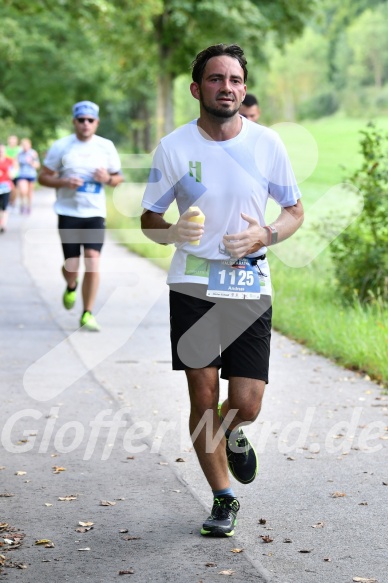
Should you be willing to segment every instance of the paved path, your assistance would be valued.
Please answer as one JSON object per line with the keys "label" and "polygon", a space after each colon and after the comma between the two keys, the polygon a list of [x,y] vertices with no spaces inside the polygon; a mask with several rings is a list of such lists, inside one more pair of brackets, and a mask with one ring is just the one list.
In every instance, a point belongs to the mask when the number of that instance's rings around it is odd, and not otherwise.
{"label": "paved path", "polygon": [[[67,313],[60,304],[64,286],[60,271],[62,258],[56,230],[56,219],[52,210],[53,192],[42,189],[37,193],[32,216],[11,215],[8,232],[1,236],[0,340],[1,376],[0,523],[9,523],[0,533],[0,555],[5,555],[8,567],[1,572],[0,580],[33,583],[81,581],[108,583],[127,578],[136,583],[215,583],[219,581],[293,583],[349,583],[356,577],[388,583],[387,519],[388,497],[388,399],[374,383],[335,365],[276,333],[272,342],[271,379],[259,421],[247,430],[261,456],[260,476],[249,487],[233,482],[242,506],[234,539],[203,539],[198,532],[212,501],[192,448],[187,428],[188,402],[184,374],[170,371],[166,274],[109,240],[103,252],[102,281],[95,312],[102,327],[100,335],[77,331],[81,305]],[[79,522],[93,522],[93,529],[78,533]],[[39,539],[50,539],[54,548],[34,544]],[[22,543],[15,549],[7,542],[16,538]],[[132,569],[133,573],[121,577],[118,572]]]}

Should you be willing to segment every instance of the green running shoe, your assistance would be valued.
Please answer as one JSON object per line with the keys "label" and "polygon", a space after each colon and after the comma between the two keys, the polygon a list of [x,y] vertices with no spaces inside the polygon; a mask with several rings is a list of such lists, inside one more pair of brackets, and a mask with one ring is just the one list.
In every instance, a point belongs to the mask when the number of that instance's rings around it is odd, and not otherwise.
{"label": "green running shoe", "polygon": [[258,472],[259,465],[257,455],[253,447],[241,428],[236,431],[232,431],[226,442],[226,451],[229,469],[235,479],[244,484],[251,483],[255,478]]}
{"label": "green running shoe", "polygon": [[66,287],[66,289],[63,295],[63,304],[65,308],[65,309],[69,310],[73,308],[76,301],[76,295],[77,297],[76,288],[73,290],[69,291]]}
{"label": "green running shoe", "polygon": [[218,537],[230,537],[234,535],[234,528],[237,523],[236,515],[240,508],[240,505],[237,499],[231,496],[220,496],[222,497],[215,498],[212,509],[211,514],[203,524],[201,531],[201,534],[205,536]]}
{"label": "green running shoe", "polygon": [[88,311],[85,311],[80,320],[80,324],[83,330],[86,330],[95,332],[100,331],[100,327],[92,313]]}
{"label": "green running shoe", "polygon": [[[229,469],[235,479],[242,483],[247,484],[252,482],[255,478],[258,472],[259,463],[255,450],[241,428],[237,430],[233,430],[226,440],[226,451]],[[223,420],[221,412],[222,403],[218,403],[218,415],[222,421]]]}

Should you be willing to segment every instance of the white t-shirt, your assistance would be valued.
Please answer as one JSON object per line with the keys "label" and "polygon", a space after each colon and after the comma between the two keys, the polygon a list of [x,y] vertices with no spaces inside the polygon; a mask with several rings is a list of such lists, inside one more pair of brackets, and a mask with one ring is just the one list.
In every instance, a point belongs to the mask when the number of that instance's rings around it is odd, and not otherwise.
{"label": "white t-shirt", "polygon": [[[241,132],[235,138],[222,142],[217,142],[203,137],[198,130],[196,120],[179,128],[161,140],[156,152],[142,204],[145,209],[163,214],[175,199],[181,214],[191,206],[198,206],[205,215],[205,229],[199,245],[195,247],[189,243],[177,243],[166,283],[192,282],[208,284],[204,260],[226,259],[222,242],[223,234],[237,234],[249,226],[241,217],[241,212],[256,218],[261,225],[265,225],[265,211],[268,197],[272,198],[282,207],[294,206],[301,195],[285,148],[279,136],[273,130],[244,119]],[[267,282],[260,291],[264,294],[271,294],[270,277],[268,263],[264,260],[258,264]],[[264,247],[249,257],[259,256],[267,252]]]}
{"label": "white t-shirt", "polygon": [[78,176],[84,178],[84,187],[80,190],[75,190],[65,187],[57,188],[57,199],[54,205],[56,214],[84,218],[99,216],[106,218],[106,208],[105,193],[103,184],[94,182],[93,175],[97,168],[104,168],[111,174],[119,172],[121,167],[119,155],[112,141],[95,135],[88,141],[81,141],[77,139],[76,135],[72,134],[55,142],[48,152],[44,161],[46,167],[58,173],[60,177]]}

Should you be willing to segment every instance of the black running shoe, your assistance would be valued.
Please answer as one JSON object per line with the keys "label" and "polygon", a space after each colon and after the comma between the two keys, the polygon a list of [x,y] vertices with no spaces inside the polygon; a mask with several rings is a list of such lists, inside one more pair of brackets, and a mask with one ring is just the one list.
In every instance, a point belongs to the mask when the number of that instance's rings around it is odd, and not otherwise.
{"label": "black running shoe", "polygon": [[236,515],[240,507],[240,505],[237,499],[231,496],[220,496],[222,497],[215,498],[212,509],[211,514],[204,523],[200,533],[205,536],[220,537],[229,537],[234,535],[234,528],[237,523]]}
{"label": "black running shoe", "polygon": [[258,472],[258,459],[255,451],[250,442],[240,427],[237,431],[233,431],[226,441],[226,451],[229,469],[235,479],[244,484],[251,483],[255,478]]}

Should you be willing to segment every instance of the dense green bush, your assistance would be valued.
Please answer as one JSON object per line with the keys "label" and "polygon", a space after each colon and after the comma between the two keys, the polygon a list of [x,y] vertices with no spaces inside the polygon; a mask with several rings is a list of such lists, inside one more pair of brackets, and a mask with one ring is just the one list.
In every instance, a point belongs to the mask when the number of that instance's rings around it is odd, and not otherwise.
{"label": "dense green bush", "polygon": [[388,148],[388,136],[370,123],[362,133],[361,143],[362,166],[346,179],[358,188],[363,199],[364,208],[361,214],[331,245],[331,253],[334,264],[338,287],[341,294],[346,301],[353,301],[356,296],[362,303],[376,300],[388,303]]}

